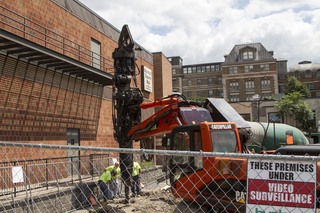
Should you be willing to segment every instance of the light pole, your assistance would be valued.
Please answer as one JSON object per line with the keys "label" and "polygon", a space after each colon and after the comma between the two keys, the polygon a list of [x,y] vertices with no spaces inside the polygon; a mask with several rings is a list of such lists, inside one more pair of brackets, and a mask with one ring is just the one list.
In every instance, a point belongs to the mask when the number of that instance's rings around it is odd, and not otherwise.
{"label": "light pole", "polygon": [[256,94],[252,96],[253,101],[257,102],[258,110],[258,123],[260,123],[260,117],[259,110],[260,106],[259,108],[261,98],[259,94]]}

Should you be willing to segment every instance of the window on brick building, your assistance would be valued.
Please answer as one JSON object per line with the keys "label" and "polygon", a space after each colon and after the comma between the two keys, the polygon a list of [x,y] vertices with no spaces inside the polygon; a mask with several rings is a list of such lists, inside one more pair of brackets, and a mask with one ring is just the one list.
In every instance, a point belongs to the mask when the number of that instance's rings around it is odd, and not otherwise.
{"label": "window on brick building", "polygon": [[192,67],[188,67],[188,74],[191,74],[192,72]]}
{"label": "window on brick building", "polygon": [[294,74],[296,78],[300,78],[300,72],[299,71],[295,71]]}
{"label": "window on brick building", "polygon": [[305,73],[305,78],[311,78],[312,76],[310,69],[309,71],[308,69]]}
{"label": "window on brick building", "polygon": [[188,86],[192,86],[192,81],[190,80],[187,81]]}
{"label": "window on brick building", "polygon": [[252,98],[254,94],[246,94],[246,101],[250,101],[254,99]]}
{"label": "window on brick building", "polygon": [[175,75],[176,73],[176,69],[172,69],[172,74]]}
{"label": "window on brick building", "polygon": [[216,65],[215,67],[215,71],[221,71],[221,66],[220,65]]}
{"label": "window on brick building", "polygon": [[222,84],[222,78],[218,78],[218,84]]}
{"label": "window on brick building", "polygon": [[198,97],[202,97],[201,92],[202,91],[197,91],[197,95]]}
{"label": "window on brick building", "polygon": [[213,80],[214,79],[210,78],[208,80],[208,85],[212,85],[213,84]]}
{"label": "window on brick building", "polygon": [[183,68],[183,74],[187,74],[188,70],[187,72],[187,68]]}
{"label": "window on brick building", "polygon": [[239,101],[239,95],[237,94],[233,95],[230,95],[230,100],[231,102],[235,102]]}
{"label": "window on brick building", "polygon": [[260,71],[269,71],[269,64],[262,64],[264,65],[260,65]]}
{"label": "window on brick building", "polygon": [[246,113],[244,114],[240,114],[243,118],[243,119],[247,121],[251,121],[251,118],[250,113]]}
{"label": "window on brick building", "polygon": [[197,85],[201,85],[201,79],[197,79]]}
{"label": "window on brick building", "polygon": [[253,90],[254,88],[254,81],[247,81],[245,82],[246,88],[246,90]]}
{"label": "window on brick building", "polygon": [[201,67],[199,65],[197,68],[197,73],[201,73]]}
{"label": "window on brick building", "polygon": [[192,73],[197,73],[197,68],[196,67],[192,67]]}
{"label": "window on brick building", "polygon": [[208,90],[208,97],[213,97],[213,90]]}
{"label": "window on brick building", "polygon": [[176,80],[175,78],[172,82],[172,87],[175,88],[176,88]]}
{"label": "window on brick building", "polygon": [[101,67],[100,62],[101,49],[101,45],[100,42],[92,38],[91,39],[91,43],[92,59],[92,66],[98,69],[102,68]]}
{"label": "window on brick building", "polygon": [[261,88],[264,89],[270,89],[271,87],[270,80],[269,79],[265,79],[261,81]]}
{"label": "window on brick building", "polygon": [[192,96],[192,92],[190,91],[187,92],[187,97],[191,97]]}
{"label": "window on brick building", "polygon": [[215,71],[215,65],[211,65],[211,71]]}
{"label": "window on brick building", "polygon": [[218,92],[219,97],[223,97],[223,90],[221,89],[219,89]]}
{"label": "window on brick building", "polygon": [[281,93],[285,93],[285,85],[279,85],[279,92]]}
{"label": "window on brick building", "polygon": [[307,83],[307,88],[310,90],[314,90],[314,83]]}
{"label": "window on brick building", "polygon": [[230,85],[230,91],[235,91],[239,90],[239,86],[238,82],[231,82]]}
{"label": "window on brick building", "polygon": [[205,66],[202,66],[201,68],[202,72],[205,72]]}
{"label": "window on brick building", "polygon": [[237,67],[229,67],[229,74],[236,74],[237,72]]}
{"label": "window on brick building", "polygon": [[210,66],[206,66],[206,72],[210,72]]}
{"label": "window on brick building", "polygon": [[262,93],[261,98],[262,100],[266,100],[270,98],[271,98],[271,92],[266,92],[268,93]]}
{"label": "window on brick building", "polygon": [[253,72],[253,65],[248,65],[250,66],[245,66],[245,73],[252,72]]}

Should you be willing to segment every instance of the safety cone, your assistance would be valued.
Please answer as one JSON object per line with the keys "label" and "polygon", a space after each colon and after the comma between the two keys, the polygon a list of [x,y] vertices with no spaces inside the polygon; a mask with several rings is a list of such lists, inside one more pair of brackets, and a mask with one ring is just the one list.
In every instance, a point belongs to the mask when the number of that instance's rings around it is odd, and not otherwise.
{"label": "safety cone", "polygon": [[91,194],[89,198],[89,201],[92,206],[94,206],[98,205],[93,195]]}

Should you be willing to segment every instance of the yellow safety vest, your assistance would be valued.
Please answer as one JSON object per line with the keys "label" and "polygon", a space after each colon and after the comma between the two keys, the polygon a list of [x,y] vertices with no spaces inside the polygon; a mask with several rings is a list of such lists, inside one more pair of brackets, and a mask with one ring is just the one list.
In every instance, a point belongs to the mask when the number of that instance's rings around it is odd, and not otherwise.
{"label": "yellow safety vest", "polygon": [[141,169],[140,165],[138,164],[140,163],[134,162],[133,165],[133,171],[132,176],[136,176],[139,175],[139,169]]}
{"label": "yellow safety vest", "polygon": [[114,170],[118,171],[117,172],[117,174],[113,177],[112,178],[116,179],[118,175],[121,175],[121,171],[120,166],[117,168],[114,167],[116,166],[110,166],[105,169],[110,172]]}
{"label": "yellow safety vest", "polygon": [[100,177],[99,180],[100,180],[106,183],[111,180],[111,175],[109,171],[104,172]]}

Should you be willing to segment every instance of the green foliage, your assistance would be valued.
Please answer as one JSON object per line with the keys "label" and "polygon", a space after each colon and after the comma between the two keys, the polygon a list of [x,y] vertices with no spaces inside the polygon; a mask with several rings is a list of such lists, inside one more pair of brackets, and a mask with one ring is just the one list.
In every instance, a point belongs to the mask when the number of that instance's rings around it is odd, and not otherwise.
{"label": "green foliage", "polygon": [[206,97],[192,96],[191,96],[186,99],[198,102],[203,102],[208,98]]}
{"label": "green foliage", "polygon": [[153,166],[151,165],[153,164],[152,161],[147,161],[143,160],[143,161],[140,165],[141,169],[144,170],[142,169],[147,169]]}
{"label": "green foliage", "polygon": [[271,97],[268,98],[268,100],[276,100],[274,93],[273,95],[272,93]]}
{"label": "green foliage", "polygon": [[287,79],[287,83],[285,87],[285,94],[287,94],[295,92],[299,92],[305,96],[303,97],[310,97],[311,95],[310,91],[309,90],[306,85],[299,81],[296,77],[292,76],[288,76]]}
{"label": "green foliage", "polygon": [[283,98],[279,99],[277,99],[275,106],[278,111],[278,116],[289,118],[295,118],[301,125],[301,129],[304,131],[308,131],[308,130],[311,124],[312,127],[312,121],[313,115],[312,111],[309,106],[304,100],[304,94],[296,91],[291,93],[286,94]]}

